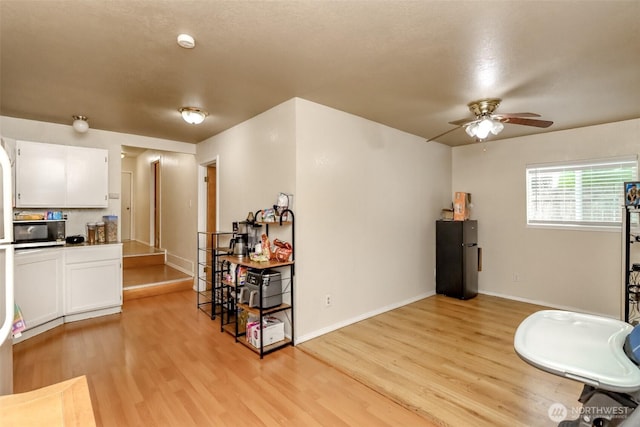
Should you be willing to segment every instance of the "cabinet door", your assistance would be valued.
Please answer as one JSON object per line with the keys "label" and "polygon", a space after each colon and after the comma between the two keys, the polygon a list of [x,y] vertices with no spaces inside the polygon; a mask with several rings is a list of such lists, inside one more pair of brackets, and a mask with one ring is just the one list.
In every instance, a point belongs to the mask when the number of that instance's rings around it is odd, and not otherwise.
{"label": "cabinet door", "polygon": [[112,307],[121,305],[122,287],[121,264],[116,260],[108,260],[94,262],[71,264],[67,264],[65,271],[66,296],[65,307],[65,315]]}
{"label": "cabinet door", "polygon": [[33,328],[63,315],[62,294],[63,270],[63,260],[62,251],[58,249],[44,249],[31,252],[17,253],[15,259],[14,285],[15,291],[15,301],[21,309],[27,329]]}
{"label": "cabinet door", "polygon": [[67,149],[67,170],[66,193],[66,207],[108,207],[108,150],[83,147],[69,146]]}
{"label": "cabinet door", "polygon": [[24,141],[16,141],[16,207],[44,207],[49,208],[64,207],[66,203],[66,164],[67,158],[66,147],[62,145],[39,143]]}

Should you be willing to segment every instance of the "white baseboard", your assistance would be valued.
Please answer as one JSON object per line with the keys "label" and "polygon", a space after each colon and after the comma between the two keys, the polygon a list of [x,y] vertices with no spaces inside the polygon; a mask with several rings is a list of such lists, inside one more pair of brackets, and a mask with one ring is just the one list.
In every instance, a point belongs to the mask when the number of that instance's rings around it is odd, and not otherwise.
{"label": "white baseboard", "polygon": [[194,265],[193,261],[170,254],[166,252],[166,265],[182,272],[191,276],[194,276]]}
{"label": "white baseboard", "polygon": [[79,313],[67,315],[64,316],[64,322],[66,323],[98,317],[122,312],[122,308],[120,305],[113,307],[107,308]]}
{"label": "white baseboard", "polygon": [[295,340],[296,345],[344,327],[372,317],[395,309],[412,303],[436,294],[432,291],[417,295],[417,296],[385,306],[379,308],[352,318],[344,320],[329,326],[298,337]]}
{"label": "white baseboard", "polygon": [[621,319],[615,317],[608,314],[598,312],[588,311],[576,307],[560,305],[552,303],[545,301],[535,300],[524,298],[498,293],[486,291],[479,291],[480,295],[481,294],[492,296],[531,304],[538,305],[560,310],[580,312],[583,313],[612,318],[619,320]]}
{"label": "white baseboard", "polygon": [[16,344],[37,335],[54,328],[64,323],[64,317],[60,317],[50,321],[22,332],[21,336],[13,339],[13,344]]}

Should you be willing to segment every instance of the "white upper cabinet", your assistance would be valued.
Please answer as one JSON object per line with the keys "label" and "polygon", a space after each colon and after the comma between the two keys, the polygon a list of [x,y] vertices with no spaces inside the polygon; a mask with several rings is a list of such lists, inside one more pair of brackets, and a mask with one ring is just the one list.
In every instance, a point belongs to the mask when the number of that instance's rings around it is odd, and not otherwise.
{"label": "white upper cabinet", "polygon": [[67,152],[66,207],[108,207],[108,150],[73,146],[68,146]]}
{"label": "white upper cabinet", "polygon": [[74,208],[99,208],[108,206],[108,150],[101,149],[22,141],[16,141],[16,208]]}
{"label": "white upper cabinet", "polygon": [[66,146],[60,145],[16,141],[16,207],[64,207],[66,198]]}

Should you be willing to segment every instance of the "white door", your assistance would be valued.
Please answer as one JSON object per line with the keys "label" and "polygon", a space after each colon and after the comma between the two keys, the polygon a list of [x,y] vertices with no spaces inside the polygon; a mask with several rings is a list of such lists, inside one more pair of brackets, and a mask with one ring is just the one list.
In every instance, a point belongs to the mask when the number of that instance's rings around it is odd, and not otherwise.
{"label": "white door", "polygon": [[132,177],[133,173],[129,171],[123,171],[121,174],[121,228],[121,240],[132,240],[132,234],[133,210],[132,205]]}

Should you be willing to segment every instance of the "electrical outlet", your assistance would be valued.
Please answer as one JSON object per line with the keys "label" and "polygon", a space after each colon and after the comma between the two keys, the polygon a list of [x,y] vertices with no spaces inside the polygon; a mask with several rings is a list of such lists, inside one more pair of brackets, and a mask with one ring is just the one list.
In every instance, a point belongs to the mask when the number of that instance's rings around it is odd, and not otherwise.
{"label": "electrical outlet", "polygon": [[326,294],[325,297],[324,302],[325,300],[325,307],[330,307],[332,303],[332,299],[331,294]]}

